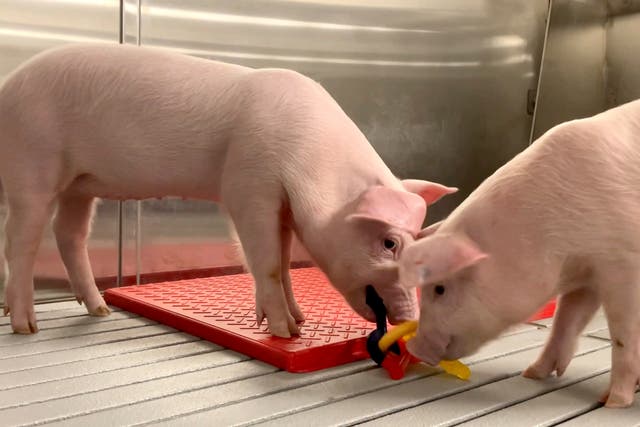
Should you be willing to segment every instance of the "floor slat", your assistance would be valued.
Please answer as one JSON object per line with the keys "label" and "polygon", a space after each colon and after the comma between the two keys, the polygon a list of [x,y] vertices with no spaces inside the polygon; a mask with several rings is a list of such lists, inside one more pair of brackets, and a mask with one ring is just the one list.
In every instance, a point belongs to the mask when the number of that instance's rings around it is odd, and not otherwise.
{"label": "floor slat", "polygon": [[[19,371],[0,374],[0,390],[7,390],[36,384],[40,384],[106,372],[122,370],[131,367],[150,365],[167,360],[171,360],[208,352],[217,351],[222,348],[207,341],[198,340],[184,343],[183,337],[172,334],[169,338],[180,338],[179,343],[169,339],[165,345],[149,349],[144,348],[125,353],[66,363],[52,366],[48,366]],[[118,375],[118,372],[113,372],[113,375]]]}
{"label": "floor slat", "polygon": [[[180,411],[185,414],[187,409],[200,410],[219,405],[232,403],[233,393],[217,389],[209,391],[206,395],[208,400],[207,406],[194,408],[194,403],[202,401],[193,395],[185,399],[178,397],[182,403],[178,405],[174,402],[176,396],[164,401],[150,402],[142,408],[138,405],[133,405],[128,408],[120,408],[112,414],[107,417],[110,421],[115,417],[122,417],[126,414],[132,415],[138,419],[141,414],[158,419],[159,414],[166,414],[165,417],[171,417],[181,414],[174,411]],[[246,380],[245,383],[252,384],[242,389],[244,394],[236,395],[236,400],[254,399],[263,394],[270,394],[281,391],[292,389],[316,382],[320,375],[325,375],[323,371],[316,373],[302,375],[280,372],[253,380]],[[483,360],[496,358],[522,349],[542,346],[548,334],[548,329],[541,330],[535,329],[529,332],[504,337],[492,343],[473,356],[471,360]],[[364,373],[365,383],[378,387],[382,384],[395,384],[379,370],[369,373]],[[100,423],[100,416],[93,417],[79,421],[75,425]],[[132,419],[124,418],[117,418],[121,424],[133,423]],[[211,394],[219,395],[222,391],[221,400],[211,400]],[[371,362],[366,362],[368,367],[374,366]],[[167,408],[171,408],[174,412],[167,413]],[[281,378],[274,382],[271,378]]]}
{"label": "floor slat", "polygon": [[444,426],[455,425],[540,395],[592,377],[610,370],[610,348],[607,347],[575,358],[566,373],[560,378],[555,377],[542,381],[535,381],[525,378],[520,375],[492,383],[443,399],[435,401],[381,418],[364,425],[377,426],[391,425],[399,423],[407,427],[424,425],[424,420],[429,419],[429,425],[436,426]]}
{"label": "floor slat", "polygon": [[[170,333],[166,332],[159,335],[157,331],[148,336],[140,335],[135,339],[119,342],[115,345],[110,343],[68,350],[44,353],[2,360],[0,362],[0,374],[4,373],[24,370],[47,366],[61,365],[69,362],[94,359],[107,356],[128,353],[136,351],[159,347],[163,347],[168,345],[193,341],[198,341],[199,338],[183,333]],[[137,328],[134,332],[142,328]]]}
{"label": "floor slat", "polygon": [[[66,338],[70,341],[79,341],[90,342],[76,337],[83,337],[87,340],[87,335],[102,335],[107,332],[112,332],[152,325],[157,324],[154,321],[143,318],[135,318],[129,319],[96,321],[89,323],[82,319],[77,319],[76,326],[72,324],[64,328],[59,328],[42,330],[36,334],[24,336],[11,334],[9,335],[0,335],[0,359],[5,353],[10,356],[11,352],[5,347],[9,346],[16,348],[16,352],[20,351],[18,347],[45,341],[56,340],[59,342]],[[44,346],[35,346],[36,352]],[[47,345],[47,351],[49,351],[48,343]],[[99,337],[92,337],[96,339]]]}
{"label": "floor slat", "polygon": [[[497,358],[493,358],[471,365],[472,375],[469,381],[460,381],[444,373],[396,385],[389,388],[368,393],[335,402],[325,402],[328,404],[280,418],[275,418],[257,425],[268,426],[293,425],[317,426],[338,425],[350,425],[370,420],[450,396],[471,389],[518,375],[537,355],[540,349],[534,348]],[[608,345],[599,340],[584,338],[581,342],[581,351],[592,351]],[[196,416],[207,415],[203,413],[190,417],[185,417],[164,425],[187,425],[188,420],[196,422]],[[397,425],[385,422],[379,425]]]}
{"label": "floor slat", "polygon": [[[36,319],[39,325],[41,321],[76,316],[89,316],[85,307],[77,304],[76,302],[66,302],[62,303],[55,303],[55,309],[51,309],[43,310],[41,305],[35,305]],[[2,327],[10,325],[10,316],[0,316],[0,327]],[[122,310],[114,306],[109,306],[112,312],[112,313],[121,312]]]}
{"label": "floor slat", "polygon": [[[112,313],[108,316],[104,317],[89,316],[83,309],[82,311],[72,312],[74,314],[67,317],[48,319],[38,321],[38,327],[40,331],[33,336],[36,336],[48,330],[75,326],[128,319],[138,318],[139,316],[135,314],[126,312],[118,312]],[[0,336],[11,334],[13,333],[9,324],[4,326],[0,326]]]}
{"label": "floor slat", "polygon": [[299,388],[311,384],[318,383],[322,384],[335,378],[339,378],[371,370],[375,365],[369,361],[362,361],[307,374],[296,374],[280,371],[257,377],[229,383],[213,388],[208,388],[180,394],[161,399],[140,403],[80,417],[69,419],[54,425],[68,426],[85,426],[89,425],[93,427],[119,425],[130,425],[174,417],[182,414],[204,409],[213,406],[220,406],[235,402],[249,400],[279,391]]}
{"label": "floor slat", "polygon": [[627,410],[606,410],[595,403],[608,384],[610,363],[610,338],[604,313],[600,310],[584,331],[577,354],[563,377],[537,381],[522,378],[519,374],[537,357],[550,333],[551,319],[516,326],[463,361],[471,366],[472,376],[466,383],[423,364],[410,368],[403,380],[393,381],[371,361],[367,360],[307,374],[292,374],[130,313],[116,310],[109,318],[88,317],[84,308],[73,301],[36,306],[41,333],[30,336],[12,335],[8,317],[0,318],[0,425],[109,426],[120,425],[197,426],[257,425],[266,426],[299,425],[306,426],[387,425],[419,426],[470,425],[498,427],[510,425],[615,426],[640,426],[640,401]]}
{"label": "floor slat", "polygon": [[576,417],[568,421],[557,424],[562,427],[600,427],[604,426],[609,427],[640,427],[640,394],[637,393],[635,402],[631,407],[623,410],[615,409],[610,409],[602,407]]}
{"label": "floor slat", "polygon": [[134,384],[198,371],[240,362],[248,359],[248,357],[229,350],[222,350],[187,357],[122,369],[116,372],[111,371],[47,383],[0,391],[0,409],[48,401]]}
{"label": "floor slat", "polygon": [[557,390],[477,419],[466,424],[465,427],[471,427],[486,426],[497,427],[518,425],[537,426],[550,426],[595,408],[600,405],[597,401],[608,385],[609,374],[605,373],[562,389]]}
{"label": "floor slat", "polygon": [[[272,372],[277,369],[260,361],[250,360],[224,366],[207,369],[146,382],[128,385],[106,390],[24,406],[0,410],[0,420],[10,425],[22,425],[48,422],[93,412],[97,410],[128,405],[135,402],[158,398],[201,388],[210,387]],[[113,419],[103,419],[108,425],[114,426]]]}
{"label": "floor slat", "polygon": [[[40,355],[55,352],[88,347],[93,347],[114,342],[129,340],[135,337],[159,335],[173,332],[176,330],[164,325],[154,324],[144,326],[138,325],[138,327],[121,330],[104,332],[99,334],[85,335],[79,335],[51,340],[44,342],[35,342],[0,348],[0,363],[4,363],[4,360],[15,358],[23,358],[27,356]],[[11,335],[11,339],[19,339],[22,337]]]}

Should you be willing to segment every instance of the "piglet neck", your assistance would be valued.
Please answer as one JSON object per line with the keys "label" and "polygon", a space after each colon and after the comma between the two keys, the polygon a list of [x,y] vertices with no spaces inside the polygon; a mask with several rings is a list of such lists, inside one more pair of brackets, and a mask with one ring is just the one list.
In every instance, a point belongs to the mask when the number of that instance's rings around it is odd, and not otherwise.
{"label": "piglet neck", "polygon": [[298,238],[304,246],[313,260],[323,271],[327,272],[331,265],[333,259],[338,252],[339,246],[344,239],[339,236],[344,234],[345,215],[341,212],[345,211],[344,206],[340,206],[340,201],[333,198],[323,198],[323,202],[301,209],[297,209],[292,207],[296,233]]}
{"label": "piglet neck", "polygon": [[322,197],[313,199],[321,201],[311,204],[306,200],[305,208],[297,209],[292,206],[293,214],[295,219],[297,235],[313,259],[323,271],[329,275],[344,254],[359,250],[357,241],[353,241],[353,225],[349,223],[348,216],[354,212],[362,194],[371,186],[381,184],[380,180],[373,179],[370,183],[364,180],[358,183],[352,182],[350,187],[346,185],[337,186],[333,192],[323,192]]}

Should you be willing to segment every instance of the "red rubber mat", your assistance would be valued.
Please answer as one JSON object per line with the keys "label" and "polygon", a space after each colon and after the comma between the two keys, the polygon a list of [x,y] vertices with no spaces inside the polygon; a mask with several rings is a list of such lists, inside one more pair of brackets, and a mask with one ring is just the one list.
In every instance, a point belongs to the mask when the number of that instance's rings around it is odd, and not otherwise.
{"label": "red rubber mat", "polygon": [[261,328],[257,328],[254,310],[253,282],[250,275],[242,274],[158,283],[109,289],[104,294],[107,303],[141,315],[268,363],[290,372],[307,372],[331,367],[367,358],[366,337],[376,326],[355,314],[337,291],[331,287],[324,274],[316,268],[291,269],[291,275],[295,296],[306,318],[299,337],[288,339],[273,337],[269,334],[265,321]]}

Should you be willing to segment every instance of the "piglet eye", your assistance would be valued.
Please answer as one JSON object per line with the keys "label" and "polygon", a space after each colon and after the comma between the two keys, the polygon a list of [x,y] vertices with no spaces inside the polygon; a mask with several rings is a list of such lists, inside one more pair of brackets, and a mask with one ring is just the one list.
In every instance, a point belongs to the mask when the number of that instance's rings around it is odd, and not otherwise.
{"label": "piglet eye", "polygon": [[438,295],[443,295],[445,292],[445,287],[442,285],[436,285],[434,289],[435,294]]}
{"label": "piglet eye", "polygon": [[394,250],[395,249],[397,245],[395,241],[391,239],[384,239],[383,246],[384,244],[385,249],[392,250]]}

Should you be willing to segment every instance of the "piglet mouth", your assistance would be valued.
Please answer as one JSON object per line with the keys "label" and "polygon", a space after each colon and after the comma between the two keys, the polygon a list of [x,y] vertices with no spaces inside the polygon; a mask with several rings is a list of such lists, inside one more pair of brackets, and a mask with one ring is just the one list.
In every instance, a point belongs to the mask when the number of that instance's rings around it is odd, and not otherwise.
{"label": "piglet mouth", "polygon": [[443,357],[438,356],[437,352],[433,351],[433,349],[427,347],[420,341],[416,339],[411,339],[407,344],[407,349],[410,354],[424,362],[429,365],[433,366],[437,366],[440,361]]}
{"label": "piglet mouth", "polygon": [[461,350],[460,346],[458,345],[459,341],[455,340],[455,337],[451,337],[446,347],[443,355],[443,359],[450,360],[455,360],[466,355]]}
{"label": "piglet mouth", "polygon": [[415,293],[411,293],[404,290],[399,292],[395,289],[384,289],[381,293],[383,299],[387,310],[388,320],[392,325],[396,325],[406,321],[415,320],[418,318],[418,310],[417,299]]}
{"label": "piglet mouth", "polygon": [[442,359],[449,360],[449,351],[456,347],[456,340],[453,339],[453,336],[442,332],[436,329],[424,328],[419,324],[415,337],[407,342],[407,350],[414,356],[432,366],[436,366]]}

